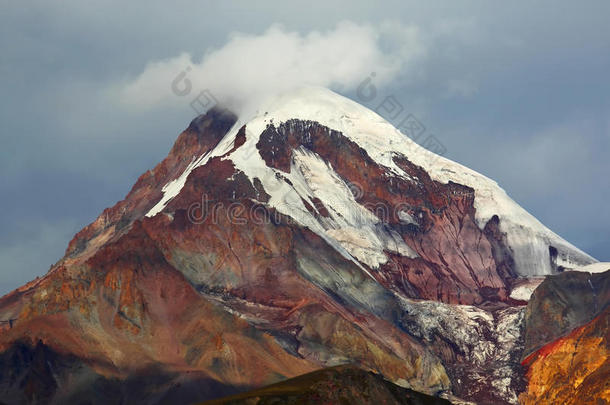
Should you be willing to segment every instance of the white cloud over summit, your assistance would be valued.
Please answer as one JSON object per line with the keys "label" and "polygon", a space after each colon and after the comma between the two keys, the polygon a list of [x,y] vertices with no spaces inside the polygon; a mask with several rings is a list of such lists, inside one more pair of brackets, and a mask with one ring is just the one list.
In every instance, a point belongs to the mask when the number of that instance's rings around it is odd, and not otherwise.
{"label": "white cloud over summit", "polygon": [[415,62],[425,54],[418,27],[399,24],[359,25],[344,20],[328,31],[295,32],[275,24],[259,35],[233,33],[222,48],[209,50],[200,57],[185,52],[174,58],[150,62],[136,78],[123,85],[119,91],[121,101],[132,108],[143,109],[176,104],[181,97],[189,101],[207,88],[221,103],[242,110],[247,102],[258,102],[262,97],[302,85],[312,85],[328,87],[354,87],[374,71],[376,84],[382,85],[396,79],[397,75],[408,73]]}

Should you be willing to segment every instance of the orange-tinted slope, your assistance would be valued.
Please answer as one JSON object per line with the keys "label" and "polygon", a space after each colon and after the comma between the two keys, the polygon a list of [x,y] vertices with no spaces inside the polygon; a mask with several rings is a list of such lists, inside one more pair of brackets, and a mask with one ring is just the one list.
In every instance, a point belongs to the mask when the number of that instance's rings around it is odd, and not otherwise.
{"label": "orange-tinted slope", "polygon": [[610,307],[591,322],[574,330],[566,336],[548,344],[526,358],[524,362],[528,367],[527,377],[528,381],[526,392],[521,395],[520,399],[524,405],[553,404],[578,405],[591,404],[605,404],[610,403],[610,346],[609,342],[610,318]]}
{"label": "orange-tinted slope", "polygon": [[566,272],[546,278],[534,292],[528,304],[525,316],[525,343],[523,364],[527,369],[527,387],[519,399],[525,404],[602,404],[610,402],[610,324],[610,271],[604,273]]}
{"label": "orange-tinted slope", "polygon": [[128,233],[117,241],[102,248],[80,268],[62,268],[43,280],[28,298],[23,300],[14,327],[0,334],[0,351],[7,351],[19,341],[34,345],[39,342],[59,353],[76,357],[103,377],[124,379],[136,376],[151,368],[160,367],[164,374],[179,373],[208,378],[229,386],[240,387],[257,386],[304,373],[318,367],[309,361],[291,356],[268,334],[257,330],[242,319],[223,310],[199,295],[180,273],[170,266],[148,236],[140,223],[136,222]]}

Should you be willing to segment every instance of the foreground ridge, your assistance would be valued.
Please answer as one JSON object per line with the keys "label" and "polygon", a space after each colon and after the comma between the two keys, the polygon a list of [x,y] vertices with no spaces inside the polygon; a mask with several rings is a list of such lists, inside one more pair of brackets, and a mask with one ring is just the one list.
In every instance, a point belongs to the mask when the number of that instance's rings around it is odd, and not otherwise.
{"label": "foreground ridge", "polygon": [[380,403],[414,405],[451,405],[448,400],[423,394],[397,386],[385,380],[378,375],[352,366],[339,366],[317,371],[256,390],[216,400],[208,401],[201,405],[275,404],[280,405],[330,403],[347,403],[357,405],[376,404]]}

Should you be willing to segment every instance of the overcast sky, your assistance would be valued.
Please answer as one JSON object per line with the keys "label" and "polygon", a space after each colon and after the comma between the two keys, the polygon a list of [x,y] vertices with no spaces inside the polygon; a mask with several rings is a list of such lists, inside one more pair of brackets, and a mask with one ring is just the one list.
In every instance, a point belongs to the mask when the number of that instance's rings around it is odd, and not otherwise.
{"label": "overcast sky", "polygon": [[[305,8],[296,8],[279,1],[243,1],[173,2],[109,2],[95,7],[81,1],[0,3],[0,191],[0,295],[43,273],[62,256],[70,238],[104,209],[124,197],[139,175],[164,158],[177,136],[196,114],[189,104],[199,88],[212,88],[216,97],[242,111],[267,93],[300,83],[328,86],[354,99],[356,86],[373,72],[379,97],[393,96],[446,146],[446,156],[495,179],[512,197],[554,231],[600,260],[610,260],[610,165],[608,157],[610,150],[610,3],[606,1],[580,3],[571,1],[535,2],[426,2],[365,2],[324,0],[307,2]],[[193,91],[184,97],[172,92],[171,83],[183,70],[191,82]]]}

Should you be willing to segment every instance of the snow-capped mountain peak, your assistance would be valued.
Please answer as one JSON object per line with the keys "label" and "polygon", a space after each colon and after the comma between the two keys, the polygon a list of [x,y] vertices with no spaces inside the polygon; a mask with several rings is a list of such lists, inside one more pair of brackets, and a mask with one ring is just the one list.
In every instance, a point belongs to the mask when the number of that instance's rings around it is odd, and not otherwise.
{"label": "snow-capped mountain peak", "polygon": [[[163,188],[164,196],[146,215],[152,216],[160,212],[167,203],[178,194],[190,172],[215,157],[224,156],[252,180],[256,178],[263,182],[265,190],[272,190],[269,204],[315,232],[339,249],[372,268],[387,262],[386,252],[394,252],[410,257],[418,256],[397,234],[382,229],[381,222],[349,195],[349,185],[334,172],[332,166],[312,152],[302,148],[294,152],[291,173],[278,177],[278,169],[269,167],[262,158],[257,147],[262,133],[270,126],[277,126],[292,121],[312,122],[343,135],[364,150],[372,160],[390,175],[409,181],[415,180],[398,165],[395,158],[405,158],[424,169],[432,180],[445,184],[452,182],[472,188],[475,194],[474,203],[476,223],[482,230],[490,219],[497,215],[500,221],[500,229],[506,236],[508,244],[512,250],[516,273],[525,276],[552,274],[562,267],[569,268],[595,262],[593,258],[564,240],[546,227],[516,203],[492,180],[464,166],[426,150],[406,136],[375,112],[351,100],[324,88],[314,87],[302,87],[268,100],[249,119],[240,119],[219,144],[211,151],[195,159],[181,175]],[[330,211],[330,217],[322,219],[316,218],[302,202],[319,198]],[[242,146],[232,151],[236,136],[245,124],[246,141]]]}
{"label": "snow-capped mountain peak", "polygon": [[[507,196],[492,180],[419,147],[372,111],[325,89],[304,87],[264,102],[257,113],[239,120],[234,113],[217,107],[194,119],[180,135],[166,159],[140,177],[127,196],[75,235],[62,259],[46,274],[0,300],[0,363],[16,371],[2,380],[3,392],[17,403],[42,394],[60,404],[94,398],[96,403],[157,401],[195,401],[209,399],[223,391],[261,385],[339,364],[356,364],[404,387],[446,397],[459,404],[454,396],[478,403],[517,403],[523,390],[522,354],[535,370],[549,350],[565,350],[552,342],[606,308],[606,274],[591,274],[606,268],[575,248],[544,227]],[[598,346],[605,319],[599,318],[572,338],[586,352]],[[584,375],[593,375],[601,358],[595,353],[583,365]],[[550,277],[526,277],[557,272],[560,265],[581,270]],[[561,368],[566,356],[556,356]],[[547,379],[540,371],[533,377]]]}

